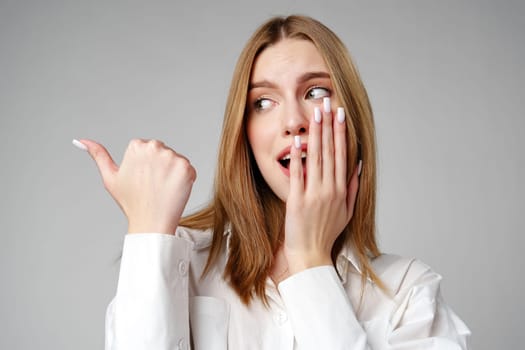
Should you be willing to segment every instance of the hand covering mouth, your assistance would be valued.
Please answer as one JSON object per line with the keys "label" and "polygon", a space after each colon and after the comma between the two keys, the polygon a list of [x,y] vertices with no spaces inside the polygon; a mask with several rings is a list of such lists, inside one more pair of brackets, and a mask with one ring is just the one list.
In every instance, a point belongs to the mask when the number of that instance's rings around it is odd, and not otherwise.
{"label": "hand covering mouth", "polygon": [[[287,154],[280,158],[278,161],[284,168],[289,169],[291,156],[290,158],[290,153],[287,153]],[[303,166],[307,163],[306,162],[307,153],[304,149],[301,153],[302,162]]]}

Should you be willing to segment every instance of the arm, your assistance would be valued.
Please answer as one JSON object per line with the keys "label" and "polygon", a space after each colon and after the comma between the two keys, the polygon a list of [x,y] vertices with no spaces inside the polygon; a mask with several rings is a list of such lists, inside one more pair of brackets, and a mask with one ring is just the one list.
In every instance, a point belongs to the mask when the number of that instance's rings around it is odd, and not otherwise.
{"label": "arm", "polygon": [[322,266],[309,269],[294,275],[279,284],[279,290],[289,315],[294,333],[299,349],[303,350],[310,349],[323,349],[340,350],[345,349],[360,350],[369,349],[367,342],[367,335],[358,322],[352,306],[336,272],[332,266]]}
{"label": "arm", "polygon": [[189,341],[188,288],[188,273],[190,253],[192,247],[192,243],[181,238],[163,234],[128,234],[125,238],[117,291],[116,295],[108,307],[106,317],[106,339],[105,350],[188,349]]}
{"label": "arm", "polygon": [[381,311],[379,323],[384,325],[366,332],[356,318],[353,308],[334,268],[330,266],[313,268],[294,275],[279,284],[279,290],[288,311],[299,350],[323,348],[337,350],[349,349],[354,350],[374,349],[379,350],[409,350],[413,349],[428,350],[467,350],[470,331],[454,312],[443,301],[440,291],[440,276],[428,268],[417,262],[412,269],[422,272],[418,278],[407,283],[396,296],[392,296],[395,308]]}
{"label": "arm", "polygon": [[[115,200],[128,219],[128,234],[125,239],[118,286],[116,296],[108,307],[106,322],[106,349],[121,350],[155,349],[162,350],[187,348],[189,337],[188,308],[188,276],[190,243],[173,236],[189,197],[196,174],[188,159],[177,153],[159,141],[132,140],[127,148],[121,166],[117,165],[103,146],[93,141],[84,139],[73,143],[87,151],[94,160],[100,172],[105,188]],[[145,233],[141,232],[157,232],[157,234]]]}
{"label": "arm", "polygon": [[468,349],[468,340],[471,332],[462,321],[443,300],[440,288],[442,277],[424,264],[416,260],[411,263],[409,274],[416,270],[417,278],[407,283],[399,293],[404,296],[398,302],[398,307],[389,320],[388,343],[391,349],[409,349],[413,348],[424,349],[439,349],[462,350]]}

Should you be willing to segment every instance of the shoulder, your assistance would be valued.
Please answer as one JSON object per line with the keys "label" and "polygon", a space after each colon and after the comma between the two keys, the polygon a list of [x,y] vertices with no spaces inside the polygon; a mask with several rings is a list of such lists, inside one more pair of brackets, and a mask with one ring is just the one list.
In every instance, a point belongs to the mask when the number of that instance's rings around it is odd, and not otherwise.
{"label": "shoulder", "polygon": [[387,288],[395,295],[403,291],[419,285],[423,285],[436,288],[436,292],[442,277],[423,262],[415,258],[409,258],[391,254],[382,254],[377,257],[370,260],[374,271]]}
{"label": "shoulder", "polygon": [[430,341],[439,348],[448,347],[454,344],[454,348],[467,349],[467,344],[470,331],[466,325],[444,301],[440,291],[441,275],[432,270],[428,265],[415,258],[407,258],[389,254],[383,254],[371,260],[372,267],[385,286],[389,293],[389,301],[393,303],[394,308],[390,310],[389,323],[393,330],[390,342],[400,344],[424,344],[415,342],[414,334],[428,337],[420,341]]}

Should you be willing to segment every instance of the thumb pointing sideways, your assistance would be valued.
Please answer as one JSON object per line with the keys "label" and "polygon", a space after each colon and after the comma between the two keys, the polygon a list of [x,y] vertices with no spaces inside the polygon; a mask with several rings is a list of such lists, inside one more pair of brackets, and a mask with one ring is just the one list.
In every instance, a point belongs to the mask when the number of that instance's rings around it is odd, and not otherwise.
{"label": "thumb pointing sideways", "polygon": [[71,143],[80,149],[88,152],[95,162],[102,177],[104,183],[106,187],[110,183],[118,169],[118,167],[113,160],[109,153],[104,146],[96,142],[91,140],[85,139],[78,140],[74,139]]}

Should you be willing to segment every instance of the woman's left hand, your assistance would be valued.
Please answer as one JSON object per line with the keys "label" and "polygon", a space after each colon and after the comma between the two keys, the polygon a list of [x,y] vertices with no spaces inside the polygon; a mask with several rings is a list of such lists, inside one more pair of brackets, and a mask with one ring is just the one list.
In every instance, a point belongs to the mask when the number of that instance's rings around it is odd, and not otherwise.
{"label": "woman's left hand", "polygon": [[[347,181],[347,160],[346,127],[343,108],[338,109],[337,116],[333,117],[329,101],[324,103],[323,111],[316,110],[317,118],[312,118],[309,128],[306,169],[306,176],[304,176],[301,158],[301,147],[296,142],[300,136],[296,136],[291,149],[290,172],[290,189],[286,204],[284,253],[288,262],[290,275],[311,267],[332,264],[331,253],[334,242],[352,217],[358,189],[358,169],[356,168],[348,184]],[[323,116],[318,123],[315,119],[319,120],[319,116]]]}

